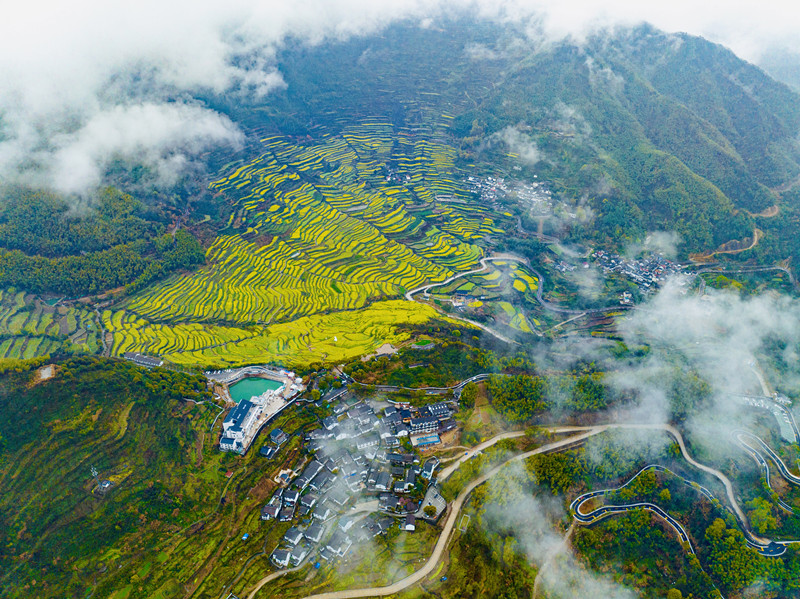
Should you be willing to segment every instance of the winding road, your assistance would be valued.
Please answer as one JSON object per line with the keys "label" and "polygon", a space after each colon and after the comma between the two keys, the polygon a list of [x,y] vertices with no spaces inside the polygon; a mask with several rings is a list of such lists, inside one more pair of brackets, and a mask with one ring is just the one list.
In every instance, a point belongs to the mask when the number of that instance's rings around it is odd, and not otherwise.
{"label": "winding road", "polygon": [[[483,272],[489,268],[488,262],[503,261],[511,261],[523,264],[537,277],[538,281],[536,292],[536,298],[540,305],[551,312],[581,316],[589,314],[604,313],[629,309],[631,306],[616,305],[602,308],[579,309],[563,308],[544,299],[543,294],[544,276],[530,264],[529,260],[514,254],[502,253],[480,259],[481,268],[459,273],[443,281],[418,287],[407,292],[404,297],[410,301],[417,301],[413,296],[421,292],[428,297],[429,291],[433,288],[446,285],[459,278]],[[447,315],[474,325],[507,342],[515,343],[482,324],[459,316]]]}
{"label": "winding road", "polygon": [[344,599],[392,595],[398,593],[424,579],[434,571],[446,548],[451,536],[460,511],[466,501],[474,489],[487,481],[511,462],[523,460],[533,455],[559,450],[584,440],[607,429],[603,426],[591,428],[586,432],[544,445],[531,451],[520,454],[498,465],[472,481],[462,491],[451,505],[442,531],[432,554],[423,567],[407,577],[387,586],[329,592],[309,596],[305,599]]}
{"label": "winding road", "polygon": [[[692,466],[715,477],[722,483],[731,509],[741,526],[750,545],[766,556],[778,556],[785,552],[787,544],[800,541],[774,541],[757,536],[750,530],[748,522],[735,496],[732,483],[722,472],[694,460],[687,450],[682,434],[673,425],[644,423],[638,424],[609,423],[590,426],[558,426],[546,427],[547,431],[554,434],[569,434],[569,436],[512,457],[472,480],[451,504],[440,535],[431,555],[421,568],[403,579],[387,586],[335,591],[310,595],[305,599],[347,599],[365,597],[385,596],[398,593],[423,580],[435,571],[447,547],[462,509],[474,489],[488,481],[510,463],[527,459],[534,455],[561,450],[580,443],[593,436],[614,429],[660,430],[667,432],[678,444],[683,458]],[[675,529],[681,541],[694,553],[694,549],[686,531],[680,523],[657,505],[643,502],[618,506],[603,506],[589,513],[583,513],[579,508],[590,499],[602,496],[617,489],[606,489],[585,494],[575,499],[570,506],[576,521],[581,524],[590,524],[606,516],[633,509],[645,509],[657,515]],[[462,464],[472,456],[504,439],[517,438],[525,434],[522,430],[498,435],[473,448],[440,472],[439,479],[444,481]],[[274,572],[261,579],[247,595],[248,599],[254,599],[259,590],[269,582],[286,574],[300,569],[302,565],[296,568]],[[688,479],[681,479],[710,499],[714,499],[713,494],[707,489]],[[645,470],[652,469],[674,473],[660,465],[649,465],[628,481],[622,488],[628,484]],[[775,463],[783,466],[788,474],[798,480],[775,454]],[[773,458],[773,453],[761,440],[761,447]],[[742,435],[748,435],[760,441],[757,437],[743,431]]]}

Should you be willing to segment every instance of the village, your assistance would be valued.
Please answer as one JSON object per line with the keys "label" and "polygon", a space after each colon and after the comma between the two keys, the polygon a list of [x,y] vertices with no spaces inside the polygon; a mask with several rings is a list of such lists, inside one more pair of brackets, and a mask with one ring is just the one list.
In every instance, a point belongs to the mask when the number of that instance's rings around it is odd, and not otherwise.
{"label": "village", "polygon": [[[317,564],[342,559],[357,545],[394,528],[409,532],[415,531],[419,519],[435,523],[448,506],[437,487],[435,473],[440,461],[434,456],[425,458],[422,454],[427,450],[457,442],[459,430],[453,416],[458,409],[457,401],[440,401],[416,408],[409,403],[358,397],[347,388],[348,378],[343,376],[343,385],[313,403],[330,414],[320,420],[317,427],[302,433],[302,450],[294,463],[285,464],[273,481],[279,486],[261,510],[261,520],[291,524],[271,554],[271,561],[278,568],[297,566],[313,558]],[[225,418],[219,447],[221,451],[246,452],[265,425],[287,406],[295,404],[301,392],[293,373],[260,371],[224,371],[207,373],[218,382],[237,382],[258,375],[269,375],[272,380],[282,378],[286,385],[249,399],[241,399]],[[259,448],[259,455],[268,460],[274,458],[291,438],[277,426],[264,435],[267,441]],[[277,411],[268,406],[282,404]]]}
{"label": "village", "polygon": [[[634,282],[642,293],[647,293],[656,289],[667,280],[670,276],[681,273],[686,274],[683,266],[667,259],[663,255],[655,253],[641,259],[631,260],[603,250],[598,250],[590,254],[597,264],[602,267],[604,273],[616,272],[625,276]],[[561,267],[574,271],[574,267],[570,268],[565,265]]]}
{"label": "village", "polygon": [[[344,558],[353,546],[387,532],[393,527],[409,532],[416,530],[418,518],[434,523],[447,507],[435,483],[435,472],[440,462],[436,457],[422,458],[421,451],[453,440],[458,431],[452,416],[458,405],[451,402],[439,402],[417,408],[405,403],[392,405],[372,400],[359,399],[344,391],[328,403],[333,413],[322,420],[321,426],[305,433],[303,441],[306,455],[295,465],[280,472],[276,479],[279,487],[261,511],[261,520],[293,523],[271,555],[272,564],[280,568],[298,565],[310,558],[329,562]],[[273,457],[288,437],[281,429],[273,429],[260,453],[267,458]]]}

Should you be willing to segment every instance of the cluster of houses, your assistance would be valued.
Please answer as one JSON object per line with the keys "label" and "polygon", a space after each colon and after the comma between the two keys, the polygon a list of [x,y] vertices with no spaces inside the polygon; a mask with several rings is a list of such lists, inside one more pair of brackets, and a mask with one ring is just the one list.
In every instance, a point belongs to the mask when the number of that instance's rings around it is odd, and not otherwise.
{"label": "cluster of houses", "polygon": [[655,254],[638,260],[627,260],[620,256],[601,250],[592,253],[592,258],[602,267],[604,272],[618,272],[633,280],[643,292],[658,287],[671,275],[682,272],[682,267],[659,254]]}
{"label": "cluster of houses", "polygon": [[[436,435],[441,425],[451,419],[452,409],[444,402],[415,410],[410,407],[387,407],[380,418],[368,402],[349,404],[343,401],[334,405],[334,414],[324,420],[321,427],[305,434],[305,447],[310,454],[293,475],[284,475],[281,486],[261,511],[261,519],[294,523],[272,555],[272,562],[279,567],[299,564],[314,550],[322,560],[334,560],[345,556],[353,543],[386,533],[392,525],[408,531],[414,531],[416,515],[422,513],[419,497],[427,491],[439,462],[434,456],[423,463],[416,454],[400,451],[399,437],[406,436],[417,440]],[[359,496],[378,503],[378,511],[363,518],[346,513]],[[271,441],[277,443],[283,434],[277,429],[270,434]],[[446,506],[443,502],[431,518],[436,519]]]}
{"label": "cluster of houses", "polygon": [[384,408],[382,418],[377,415],[369,404],[361,402],[350,407],[347,402],[342,401],[333,406],[334,413],[322,421],[323,427],[310,433],[309,449],[314,450],[332,438],[336,441],[353,440],[359,451],[381,446],[391,449],[401,446],[400,438],[408,438],[413,446],[426,446],[440,443],[440,434],[454,429],[458,426],[452,418],[455,409],[445,402],[434,403],[417,409],[407,404],[400,404]]}

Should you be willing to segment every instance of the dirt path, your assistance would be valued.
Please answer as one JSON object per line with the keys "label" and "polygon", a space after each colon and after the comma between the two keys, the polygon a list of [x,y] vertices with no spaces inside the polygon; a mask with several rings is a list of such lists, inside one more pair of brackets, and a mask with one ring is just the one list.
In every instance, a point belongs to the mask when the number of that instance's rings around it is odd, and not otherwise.
{"label": "dirt path", "polygon": [[[689,259],[693,262],[699,263],[703,263],[713,259],[716,255],[729,255],[738,254],[755,248],[763,237],[764,233],[760,229],[754,228],[752,241],[748,247],[736,249],[719,249],[709,252],[703,252],[689,255]],[[723,244],[723,247],[728,244]]]}
{"label": "dirt path", "polygon": [[761,212],[757,213],[753,213],[745,210],[746,213],[752,217],[768,218],[772,218],[778,215],[780,211],[780,207],[776,204],[767,208]]}

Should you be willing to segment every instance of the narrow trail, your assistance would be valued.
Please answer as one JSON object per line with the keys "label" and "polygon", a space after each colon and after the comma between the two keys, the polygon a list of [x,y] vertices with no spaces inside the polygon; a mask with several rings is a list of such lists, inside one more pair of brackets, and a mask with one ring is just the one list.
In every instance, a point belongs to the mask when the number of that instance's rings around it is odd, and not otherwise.
{"label": "narrow trail", "polygon": [[108,346],[107,340],[106,338],[107,332],[103,324],[102,317],[98,309],[95,306],[94,311],[97,318],[97,325],[100,331],[101,340],[103,348],[102,353],[102,357],[110,357],[110,349]]}

